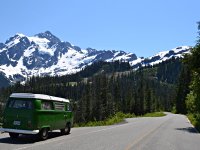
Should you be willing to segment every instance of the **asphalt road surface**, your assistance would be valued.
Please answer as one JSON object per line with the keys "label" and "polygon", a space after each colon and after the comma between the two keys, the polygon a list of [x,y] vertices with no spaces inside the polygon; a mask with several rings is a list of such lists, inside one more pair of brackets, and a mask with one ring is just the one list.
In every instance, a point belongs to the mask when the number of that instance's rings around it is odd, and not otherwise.
{"label": "asphalt road surface", "polygon": [[164,117],[150,118],[136,118],[126,119],[126,122],[121,124],[109,126],[99,127],[95,127],[73,128],[70,135],[61,136],[59,131],[52,132],[49,139],[45,141],[38,141],[36,136],[21,136],[16,140],[11,140],[7,133],[0,134],[0,150],[200,150],[200,136],[189,122],[187,118],[183,115],[177,115],[168,113],[168,115]]}

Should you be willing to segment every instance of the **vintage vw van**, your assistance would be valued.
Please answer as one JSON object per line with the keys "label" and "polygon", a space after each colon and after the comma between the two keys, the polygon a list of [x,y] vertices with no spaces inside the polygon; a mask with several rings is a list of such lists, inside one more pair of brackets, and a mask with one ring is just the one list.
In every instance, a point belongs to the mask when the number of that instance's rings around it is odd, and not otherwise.
{"label": "vintage vw van", "polygon": [[4,132],[8,132],[11,138],[16,138],[21,134],[38,134],[41,139],[44,140],[48,138],[48,132],[54,130],[60,129],[61,133],[64,134],[69,134],[73,123],[73,114],[71,110],[69,100],[67,99],[52,96],[40,94],[24,93],[12,93],[9,98],[4,111],[3,120],[3,125],[0,131]]}

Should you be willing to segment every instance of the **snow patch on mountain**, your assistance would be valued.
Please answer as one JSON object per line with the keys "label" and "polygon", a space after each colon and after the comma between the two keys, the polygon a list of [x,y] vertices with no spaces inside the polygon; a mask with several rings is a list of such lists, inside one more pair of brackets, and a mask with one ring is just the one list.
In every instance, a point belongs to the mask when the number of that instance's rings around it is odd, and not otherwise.
{"label": "snow patch on mountain", "polygon": [[138,58],[135,60],[130,62],[130,65],[135,69],[137,69],[141,67],[149,66],[153,66],[167,60],[171,59],[172,57],[177,58],[183,58],[185,54],[187,54],[191,52],[189,51],[193,48],[190,46],[181,46],[177,47],[173,49],[166,51],[167,50],[157,53],[157,54],[147,58]]}
{"label": "snow patch on mountain", "polygon": [[183,54],[189,53],[191,47],[185,46],[178,47],[170,50],[161,52],[151,57],[147,58],[138,58],[135,54],[131,53],[127,53],[123,51],[109,50],[98,50],[90,48],[85,49],[81,49],[80,47],[72,45],[71,43],[62,41],[47,30],[46,32],[37,34],[31,37],[23,35],[18,33],[12,37],[8,39],[5,43],[0,43],[0,70],[7,78],[13,82],[24,80],[29,77],[34,76],[50,76],[71,74],[79,71],[95,62],[102,61],[112,62],[113,61],[122,61],[129,62],[133,69],[137,69],[140,67],[148,65],[154,65],[167,60],[173,57],[183,57]]}

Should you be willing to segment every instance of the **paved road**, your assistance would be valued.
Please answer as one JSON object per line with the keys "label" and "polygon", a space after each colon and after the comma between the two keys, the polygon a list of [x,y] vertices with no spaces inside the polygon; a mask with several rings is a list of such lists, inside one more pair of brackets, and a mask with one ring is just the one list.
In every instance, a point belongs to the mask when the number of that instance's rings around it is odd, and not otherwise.
{"label": "paved road", "polygon": [[18,139],[13,141],[8,136],[8,134],[0,134],[0,150],[60,150],[200,150],[200,134],[194,129],[185,116],[181,115],[175,115],[169,113],[166,117],[150,118],[138,118],[126,119],[126,123],[118,125],[98,127],[73,128],[70,135],[63,136],[62,137],[58,131],[51,133],[49,140],[43,141],[38,141],[35,136],[22,136]]}

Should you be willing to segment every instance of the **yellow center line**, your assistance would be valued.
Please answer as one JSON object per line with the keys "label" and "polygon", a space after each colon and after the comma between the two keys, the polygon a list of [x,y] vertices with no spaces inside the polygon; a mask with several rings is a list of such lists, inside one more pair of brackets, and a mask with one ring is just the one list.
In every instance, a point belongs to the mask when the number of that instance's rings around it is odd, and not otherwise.
{"label": "yellow center line", "polygon": [[140,138],[138,138],[132,142],[128,144],[128,146],[124,149],[127,150],[131,150],[131,148],[132,148],[137,144],[139,143],[150,135],[152,134],[157,130],[168,121],[172,119],[169,119],[165,121],[155,128],[154,128],[148,132],[146,132],[140,136],[138,137]]}

